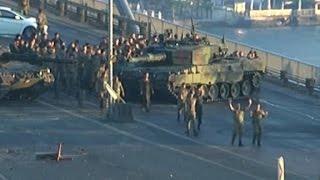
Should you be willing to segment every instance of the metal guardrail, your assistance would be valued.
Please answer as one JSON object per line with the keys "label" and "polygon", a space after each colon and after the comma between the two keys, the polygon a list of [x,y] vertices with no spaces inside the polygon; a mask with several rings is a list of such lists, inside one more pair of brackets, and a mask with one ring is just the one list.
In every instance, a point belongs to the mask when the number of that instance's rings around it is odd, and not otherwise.
{"label": "metal guardrail", "polygon": [[[240,50],[244,52],[248,52],[252,49],[256,50],[261,59],[265,61],[270,74],[274,76],[279,77],[280,71],[286,71],[289,79],[292,81],[305,84],[306,79],[309,78],[315,79],[316,83],[316,88],[320,90],[320,67],[305,63],[293,58],[287,57],[274,52],[271,52],[261,48],[254,47],[250,45],[227,39],[226,38],[225,42],[228,47],[230,51]],[[142,14],[136,13],[135,15],[136,19],[135,23],[139,24],[151,22],[152,26],[151,31],[153,32],[164,33],[165,29],[172,29],[175,33],[179,34],[183,33],[185,34],[190,32],[191,27],[179,25],[168,21],[155,18]],[[73,13],[79,16],[86,16],[79,19],[86,19],[90,18],[94,20],[96,25],[101,25],[101,18],[101,14],[105,15],[106,12],[80,4],[63,0],[58,1],[61,2],[68,2],[68,7],[64,9],[69,12],[63,14]],[[197,30],[197,33],[208,38],[212,43],[216,44],[220,44],[222,37],[206,32]],[[57,14],[61,14],[61,8],[57,4],[58,0],[46,0],[46,4],[50,6]],[[120,19],[123,17],[114,17]],[[105,19],[102,23],[106,23]],[[37,4],[40,1],[36,0]],[[71,0],[74,1],[80,1],[78,0]],[[69,10],[73,8],[73,11]],[[103,15],[102,18],[106,18]],[[130,18],[128,21],[132,21]]]}
{"label": "metal guardrail", "polygon": [[[105,2],[97,0],[40,0],[30,0],[30,3],[35,7],[44,7],[49,11],[57,15],[67,17],[76,21],[85,22],[97,27],[106,27],[108,23],[106,7],[107,4]],[[141,23],[133,20],[129,18],[118,15],[118,11],[116,11],[114,15],[114,25],[115,29],[123,35],[127,33],[126,31],[131,28],[132,24],[136,25],[141,26]]]}
{"label": "metal guardrail", "polygon": [[[256,50],[261,59],[265,61],[268,70],[273,70],[268,72],[274,76],[279,77],[280,71],[286,71],[289,79],[293,81],[304,84],[307,78],[312,78],[316,80],[316,87],[320,88],[320,67],[312,65],[307,63],[301,62],[295,59],[281,55],[277,53],[268,51],[264,49],[251,46],[247,44],[234,41],[226,39],[225,42],[228,47],[230,51],[240,50],[244,52],[249,52],[251,49]],[[153,27],[151,32],[163,33],[165,29],[172,29],[175,33],[179,34],[184,33],[184,34],[189,33],[191,28],[187,26],[178,25],[168,21],[150,17],[143,14],[136,14],[136,20],[146,22],[151,22]],[[205,36],[213,43],[217,44],[221,44],[221,39],[222,37],[202,31],[197,31],[200,35]]]}

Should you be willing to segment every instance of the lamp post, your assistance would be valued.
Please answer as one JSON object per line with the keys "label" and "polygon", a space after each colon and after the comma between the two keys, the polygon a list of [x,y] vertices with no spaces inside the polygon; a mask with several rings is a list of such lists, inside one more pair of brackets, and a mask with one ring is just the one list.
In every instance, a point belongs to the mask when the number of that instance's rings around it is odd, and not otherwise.
{"label": "lamp post", "polygon": [[254,0],[251,0],[250,9],[251,10],[253,10],[254,2]]}
{"label": "lamp post", "polygon": [[298,10],[301,11],[302,9],[302,1],[300,0],[298,2]]}
{"label": "lamp post", "polygon": [[[112,89],[113,89],[113,0],[109,0],[109,51],[108,55],[109,63],[109,84]],[[113,99],[111,95],[109,97],[109,102],[111,106],[113,102]]]}

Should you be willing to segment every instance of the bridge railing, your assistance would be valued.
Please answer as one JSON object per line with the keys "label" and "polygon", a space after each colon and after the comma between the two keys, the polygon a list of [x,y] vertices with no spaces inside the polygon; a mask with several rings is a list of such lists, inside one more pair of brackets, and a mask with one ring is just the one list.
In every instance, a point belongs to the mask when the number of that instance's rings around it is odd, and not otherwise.
{"label": "bridge railing", "polygon": [[[238,42],[229,40],[225,40],[226,44],[230,51],[240,50],[244,52],[248,52],[252,49],[256,50],[259,56],[266,62],[267,68],[269,74],[276,77],[280,77],[280,71],[286,71],[288,77],[292,81],[296,82],[300,84],[305,84],[306,79],[314,79],[316,83],[315,86],[320,90],[320,67],[301,62],[295,59],[288,57],[283,56],[279,54]],[[74,2],[72,1],[82,1],[80,0],[74,0],[70,1],[62,0],[45,0],[45,5],[51,10],[58,14],[71,17],[72,15],[79,18],[80,15],[80,20],[88,21],[90,19],[94,20],[91,24],[98,26],[100,25],[106,26],[106,22],[105,16],[106,12],[103,10],[97,10],[96,8]],[[123,18],[131,23],[134,23],[141,25],[150,22],[152,23],[151,32],[163,33],[167,29],[172,29],[175,33],[179,34],[184,33],[182,34],[190,33],[191,28],[190,27],[178,25],[168,21],[155,18],[142,14],[135,13],[136,20],[135,22],[131,22],[132,20]],[[220,43],[222,37],[202,31],[196,31],[203,36],[207,36],[208,40],[213,43],[218,44]],[[121,28],[120,22],[122,17],[116,16],[115,17],[118,21],[116,23],[119,29],[127,29],[125,28]],[[67,2],[67,6],[63,8],[58,2]],[[39,5],[39,0],[33,0],[33,3],[38,3]],[[67,11],[62,13],[62,10]]]}
{"label": "bridge railing", "polygon": [[[267,68],[268,74],[278,78],[280,78],[280,72],[285,71],[290,81],[293,81],[299,84],[305,84],[307,79],[314,79],[316,82],[315,87],[320,90],[320,67],[305,63],[292,58],[288,57],[272,52],[259,48],[254,47],[246,44],[234,41],[228,40],[224,40],[229,50],[232,52],[236,50],[240,50],[244,52],[248,52],[253,49],[257,52],[261,59],[265,61]],[[190,27],[178,25],[167,21],[154,18],[141,14],[136,14],[136,20],[146,22],[150,22],[152,25],[151,30],[152,32],[163,33],[167,29],[172,29],[174,33],[180,34],[183,33],[190,33],[191,28]],[[221,44],[221,39],[222,37],[202,31],[197,31],[198,34],[202,36],[206,36],[210,42],[217,44]]]}
{"label": "bridge railing", "polygon": [[[107,10],[107,4],[100,0],[31,0],[30,2],[33,7],[41,7],[57,15],[66,17],[73,20],[89,24],[97,27],[106,29],[108,22],[108,18],[106,8]],[[120,16],[116,8],[115,7],[114,18],[114,24],[115,30],[119,32],[123,35],[127,33],[130,25],[134,24],[140,26],[142,25],[138,21],[134,21],[129,18]]]}

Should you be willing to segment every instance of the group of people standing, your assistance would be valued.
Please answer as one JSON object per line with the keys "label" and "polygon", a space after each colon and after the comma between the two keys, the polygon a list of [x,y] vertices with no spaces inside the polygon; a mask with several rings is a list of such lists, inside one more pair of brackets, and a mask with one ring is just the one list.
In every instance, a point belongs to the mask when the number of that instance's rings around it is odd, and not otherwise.
{"label": "group of people standing", "polygon": [[[186,134],[190,136],[191,130],[196,137],[200,131],[200,127],[202,123],[204,91],[203,86],[199,85],[198,87],[189,87],[188,88],[186,84],[182,84],[179,90],[177,98],[177,121],[179,122],[182,115],[184,116],[184,121],[186,125]],[[233,146],[237,136],[238,136],[238,145],[243,147],[242,139],[244,128],[246,113],[248,111],[250,111],[250,116],[252,119],[253,134],[252,139],[252,144],[254,145],[261,146],[261,139],[262,131],[261,122],[268,116],[268,112],[261,108],[261,104],[257,102],[255,107],[251,112],[252,101],[250,97],[248,106],[242,108],[239,102],[235,107],[231,99],[229,101],[229,107],[233,115],[233,127],[231,143]]]}
{"label": "group of people standing", "polygon": [[[231,144],[233,145],[236,138],[238,136],[239,141],[238,145],[243,147],[242,139],[245,120],[245,113],[250,110],[252,104],[252,100],[250,98],[249,101],[249,105],[244,108],[242,108],[240,103],[238,103],[235,108],[232,103],[232,102],[231,98],[229,101],[229,105],[230,109],[233,113],[234,119],[233,123],[234,127],[233,128],[232,139]],[[262,109],[260,103],[257,103],[255,109],[251,111],[250,112],[250,116],[252,119],[253,134],[252,143],[253,145],[258,144],[256,145],[261,146],[261,134],[262,132],[261,121],[267,117],[268,113],[268,112]]]}
{"label": "group of people standing", "polygon": [[[39,8],[37,17],[38,31],[42,34],[47,34],[48,28],[48,22],[47,17],[44,10],[41,8]],[[30,0],[20,0],[20,2],[18,4],[21,14],[28,16],[30,11]]]}
{"label": "group of people standing", "polygon": [[196,87],[187,87],[186,84],[182,84],[182,85],[179,90],[177,100],[178,104],[177,121],[180,122],[180,118],[182,114],[184,117],[184,121],[186,124],[186,134],[190,136],[191,132],[196,136],[198,135],[202,123],[203,105],[204,91],[203,86],[200,85]]}

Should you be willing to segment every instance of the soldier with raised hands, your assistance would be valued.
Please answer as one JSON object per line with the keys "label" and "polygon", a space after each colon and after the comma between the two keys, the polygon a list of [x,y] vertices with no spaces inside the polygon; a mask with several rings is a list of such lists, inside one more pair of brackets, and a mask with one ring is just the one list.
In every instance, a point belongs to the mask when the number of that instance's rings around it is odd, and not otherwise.
{"label": "soldier with raised hands", "polygon": [[230,109],[234,114],[234,120],[233,122],[234,124],[232,138],[232,142],[231,140],[232,145],[233,145],[237,135],[239,139],[239,146],[243,146],[242,141],[243,130],[245,118],[245,112],[249,110],[252,104],[252,100],[250,99],[249,98],[249,102],[248,106],[243,109],[242,110],[241,105],[242,104],[238,103],[235,108],[232,104],[232,100],[230,98],[229,101],[229,105]]}
{"label": "soldier with raised hands", "polygon": [[267,117],[268,116],[268,112],[262,109],[260,103],[258,103],[255,110],[250,113],[252,118],[253,132],[253,137],[252,144],[255,145],[257,141],[257,144],[260,148],[261,144],[261,138],[262,132],[261,121]]}

